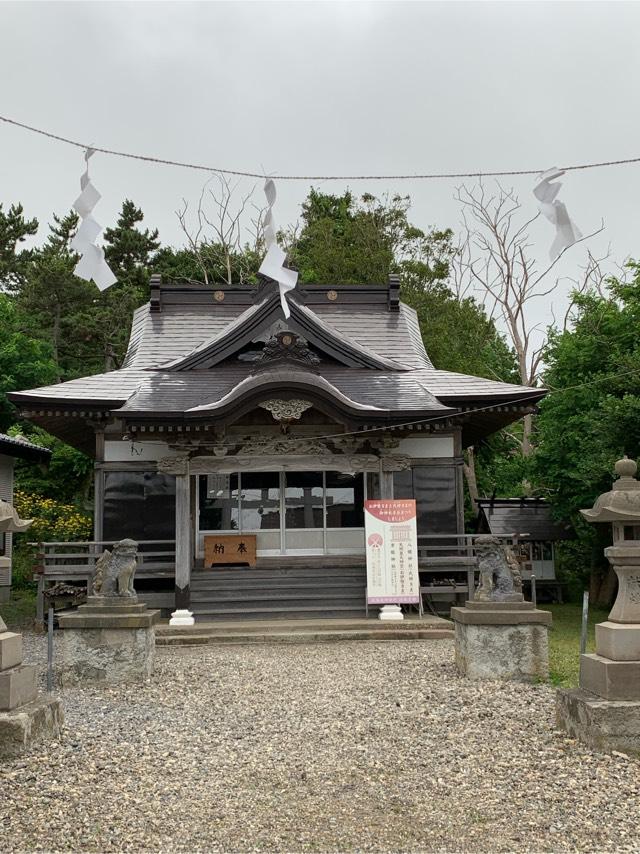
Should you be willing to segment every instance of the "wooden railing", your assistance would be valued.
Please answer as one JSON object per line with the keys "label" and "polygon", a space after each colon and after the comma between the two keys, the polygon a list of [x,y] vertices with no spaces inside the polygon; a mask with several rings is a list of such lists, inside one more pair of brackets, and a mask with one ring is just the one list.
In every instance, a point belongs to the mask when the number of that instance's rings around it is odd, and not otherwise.
{"label": "wooden railing", "polygon": [[[116,541],[86,541],[84,542],[51,542],[29,543],[36,551],[36,559],[34,567],[34,576],[38,583],[36,622],[41,625],[44,619],[45,593],[48,588],[60,582],[86,585],[88,594],[91,594],[91,585],[97,559],[102,555],[105,549],[110,549]],[[156,578],[173,578],[175,574],[175,540],[148,540],[138,542],[138,565],[135,579]]]}

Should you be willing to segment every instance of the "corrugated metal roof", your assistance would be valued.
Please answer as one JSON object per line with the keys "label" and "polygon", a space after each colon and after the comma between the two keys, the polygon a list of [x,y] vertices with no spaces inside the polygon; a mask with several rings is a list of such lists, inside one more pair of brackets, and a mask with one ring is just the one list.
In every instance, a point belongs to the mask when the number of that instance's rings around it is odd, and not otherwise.
{"label": "corrugated metal roof", "polygon": [[574,534],[571,526],[556,522],[552,516],[551,508],[545,500],[536,498],[525,498],[491,499],[479,499],[479,512],[478,525],[480,529],[485,528],[489,533],[501,536],[517,533],[528,534],[523,539],[527,541],[554,541],[573,538]]}

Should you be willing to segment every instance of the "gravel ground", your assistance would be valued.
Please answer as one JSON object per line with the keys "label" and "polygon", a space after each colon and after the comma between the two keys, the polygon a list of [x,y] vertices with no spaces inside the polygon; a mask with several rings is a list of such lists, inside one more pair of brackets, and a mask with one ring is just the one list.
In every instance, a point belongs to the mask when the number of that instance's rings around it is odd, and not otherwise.
{"label": "gravel ground", "polygon": [[[0,851],[111,851],[640,851],[640,763],[623,755],[595,754],[553,730],[554,691],[550,687],[464,681],[455,672],[451,641],[393,641],[294,646],[241,646],[159,650],[155,677],[147,686],[65,690],[66,739],[3,767],[0,773]],[[27,637],[27,660],[43,662],[44,638]]]}

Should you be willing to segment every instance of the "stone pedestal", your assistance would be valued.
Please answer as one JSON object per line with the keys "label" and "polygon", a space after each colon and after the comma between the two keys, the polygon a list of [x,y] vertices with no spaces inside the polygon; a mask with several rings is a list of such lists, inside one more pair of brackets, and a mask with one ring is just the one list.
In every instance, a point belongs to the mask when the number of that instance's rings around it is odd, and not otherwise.
{"label": "stone pedestal", "polygon": [[37,668],[33,665],[22,665],[22,636],[6,630],[4,622],[0,619],[0,758],[7,758],[22,753],[38,741],[59,736],[63,720],[62,708],[59,700],[49,696],[38,698],[37,685]]}
{"label": "stone pedestal", "polygon": [[73,613],[59,616],[59,623],[62,630],[62,684],[66,686],[77,684],[108,684],[143,681],[149,678],[153,672],[155,649],[155,633],[154,624],[159,620],[160,612],[148,610],[144,604],[137,602],[135,597],[105,596],[92,596]]}
{"label": "stone pedestal", "polygon": [[404,618],[400,605],[385,605],[381,607],[378,618],[383,621],[402,621]]}
{"label": "stone pedestal", "polygon": [[179,609],[171,613],[169,624],[172,627],[187,627],[195,625],[195,621],[192,612],[187,609]]}
{"label": "stone pedestal", "polygon": [[457,667],[462,674],[473,679],[532,681],[548,679],[548,629],[552,621],[552,613],[538,610],[530,603],[522,601],[508,602],[468,601],[464,608],[452,608],[451,615],[455,625],[455,654]]}

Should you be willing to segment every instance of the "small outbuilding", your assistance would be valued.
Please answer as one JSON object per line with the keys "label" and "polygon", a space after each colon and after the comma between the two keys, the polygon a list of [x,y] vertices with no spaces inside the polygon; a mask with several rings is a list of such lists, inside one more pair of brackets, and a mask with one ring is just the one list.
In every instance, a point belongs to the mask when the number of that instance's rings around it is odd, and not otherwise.
{"label": "small outbuilding", "polygon": [[530,583],[533,572],[538,589],[546,589],[560,602],[562,597],[561,586],[556,577],[555,550],[554,546],[556,542],[573,538],[574,534],[571,526],[556,522],[553,518],[551,508],[548,502],[541,498],[502,498],[493,497],[478,499],[478,514],[476,522],[477,533],[488,533],[504,539],[511,539],[521,559],[523,581]]}
{"label": "small outbuilding", "polygon": [[22,437],[13,437],[0,432],[0,601],[6,601],[9,597],[12,574],[12,534],[18,529],[19,521],[12,506],[13,500],[14,468],[16,459],[22,459],[39,463],[49,463],[51,451],[33,444]]}

